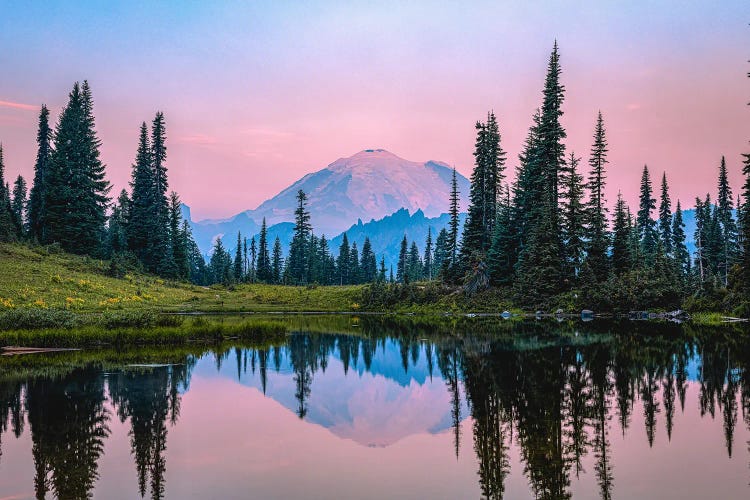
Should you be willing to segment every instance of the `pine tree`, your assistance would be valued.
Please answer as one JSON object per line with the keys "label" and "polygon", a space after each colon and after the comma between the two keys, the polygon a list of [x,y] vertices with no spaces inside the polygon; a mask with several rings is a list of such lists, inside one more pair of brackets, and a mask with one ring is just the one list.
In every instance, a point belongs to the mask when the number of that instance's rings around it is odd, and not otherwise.
{"label": "pine tree", "polygon": [[259,239],[257,262],[257,279],[262,282],[269,283],[273,280],[273,275],[268,243],[267,226],[265,216],[262,222]]}
{"label": "pine tree", "polygon": [[24,236],[27,219],[27,189],[25,179],[19,174],[14,183],[13,196],[11,204],[11,211],[18,236]]}
{"label": "pine tree", "polygon": [[474,155],[475,159],[475,166],[471,178],[470,203],[461,241],[461,266],[466,270],[472,259],[483,259],[491,244],[497,212],[497,200],[503,175],[505,155],[500,146],[500,134],[494,113],[490,112],[485,123],[476,122],[477,136]]}
{"label": "pine tree", "polygon": [[13,222],[13,217],[11,207],[10,196],[4,176],[4,161],[2,144],[0,144],[0,242],[16,241],[16,228]]}
{"label": "pine tree", "polygon": [[360,284],[362,279],[361,275],[361,271],[359,263],[359,254],[358,247],[356,241],[353,241],[351,247],[349,251],[349,266],[350,284]]}
{"label": "pine tree", "polygon": [[510,190],[507,186],[500,206],[493,237],[493,242],[489,252],[487,261],[491,284],[503,286],[513,284],[516,259],[516,238],[517,234],[513,225],[513,209],[510,198]]}
{"label": "pine tree", "polygon": [[377,264],[376,257],[373,251],[369,237],[365,237],[365,240],[363,244],[361,258],[360,266],[362,277],[362,282],[367,283],[374,282],[377,277]]}
{"label": "pine tree", "polygon": [[612,255],[611,259],[613,272],[619,276],[630,270],[632,266],[632,260],[630,239],[631,230],[626,205],[619,192],[615,209],[613,229],[612,248]]}
{"label": "pine tree", "polygon": [[431,229],[432,228],[428,227],[428,233],[426,239],[425,245],[424,260],[423,258],[424,266],[424,277],[431,281],[433,278],[433,260],[432,237]]}
{"label": "pine tree", "polygon": [[418,248],[415,241],[411,243],[407,259],[406,273],[410,282],[418,281],[422,279],[423,264],[421,260]]}
{"label": "pine tree", "polygon": [[305,284],[307,280],[307,272],[309,264],[309,239],[312,232],[312,228],[310,222],[310,215],[306,208],[307,202],[307,197],[303,190],[299,190],[296,197],[297,201],[297,207],[295,210],[295,219],[294,234],[290,246],[288,261],[288,267],[292,284]]}
{"label": "pine tree", "polygon": [[231,258],[227,251],[226,251],[220,238],[216,238],[214,243],[213,252],[210,261],[209,266],[211,274],[211,281],[214,283],[219,283],[228,284],[232,282]]}
{"label": "pine tree", "polygon": [[135,162],[132,168],[131,185],[132,195],[130,217],[128,228],[128,242],[129,248],[148,269],[155,272],[155,262],[150,251],[150,239],[156,225],[152,210],[153,204],[153,184],[154,184],[147,124],[143,122],[140,127],[139,142]]}
{"label": "pine tree", "polygon": [[669,195],[666,173],[664,171],[661,183],[661,190],[659,210],[659,232],[664,252],[668,255],[672,255],[672,245],[671,228],[672,224],[671,201]]}
{"label": "pine tree", "polygon": [[686,246],[686,239],[685,228],[680,201],[678,200],[672,222],[671,234],[672,240],[672,250],[674,258],[682,277],[687,276],[690,270],[690,256]]}
{"label": "pine tree", "polygon": [[238,231],[237,236],[236,244],[235,255],[233,263],[233,275],[235,281],[240,282],[243,280],[243,264],[242,243],[242,239],[240,231]]}
{"label": "pine tree", "polygon": [[37,154],[34,169],[34,179],[30,194],[28,213],[29,223],[29,231],[31,238],[43,243],[47,241],[46,235],[47,229],[45,220],[46,214],[46,209],[44,202],[47,196],[47,177],[50,167],[52,151],[52,131],[49,125],[49,110],[44,104],[40,110],[37,138]]}
{"label": "pine tree", "polygon": [[408,262],[408,242],[405,234],[401,242],[401,243],[396,275],[396,281],[400,283],[404,283],[408,282],[408,272],[407,268]]}
{"label": "pine tree", "polygon": [[639,210],[637,216],[637,223],[641,245],[644,253],[647,258],[652,258],[656,250],[657,240],[654,221],[651,217],[651,211],[656,208],[656,201],[652,196],[652,186],[649,174],[648,167],[644,165],[644,167],[641,181]]}
{"label": "pine tree", "polygon": [[160,275],[171,276],[175,274],[175,265],[170,247],[169,226],[169,202],[167,196],[168,186],[166,162],[167,153],[165,124],[163,112],[157,112],[152,123],[151,134],[151,166],[153,178],[151,215],[155,223],[149,239],[149,254],[154,267],[154,271]]}
{"label": "pine tree", "polygon": [[344,233],[341,244],[339,248],[339,253],[337,261],[338,281],[340,285],[350,284],[350,259],[349,254],[350,248],[347,235],[348,234]]}
{"label": "pine tree", "polygon": [[284,265],[282,253],[282,248],[280,240],[278,236],[275,239],[272,255],[272,267],[273,283],[280,284],[282,280],[282,272]]}
{"label": "pine tree", "polygon": [[599,111],[595,128],[594,137],[589,164],[591,169],[587,185],[590,195],[587,205],[587,232],[586,237],[588,241],[586,246],[587,260],[592,271],[597,281],[602,282],[607,278],[609,261],[608,256],[609,238],[607,225],[606,202],[604,195],[606,176],[605,166],[608,162],[607,158],[608,146],[602,115]]}
{"label": "pine tree", "polygon": [[740,252],[740,272],[739,281],[741,290],[743,291],[747,300],[750,300],[750,153],[743,154],[744,159],[742,172],[745,177],[742,193],[743,199],[743,204],[738,208],[740,213],[740,229],[739,238],[741,243]]}
{"label": "pine tree", "polygon": [[457,174],[454,166],[452,174],[450,202],[449,213],[449,229],[447,235],[447,260],[448,264],[447,268],[451,269],[456,265],[458,250],[459,218],[459,194],[457,182]]}
{"label": "pine tree", "polygon": [[[561,225],[563,232],[563,240],[566,252],[566,266],[569,270],[568,277],[573,282],[579,274],[585,253],[584,240],[584,233],[586,226],[586,207],[582,204],[583,193],[582,176],[576,171],[581,158],[576,158],[575,154],[571,152],[568,163],[563,170],[563,175],[561,176],[563,201],[562,206],[562,218]],[[606,245],[602,253],[597,245],[590,245],[588,254],[590,266],[594,269],[598,269],[602,272],[606,272],[607,267],[606,262],[603,266],[597,259],[606,259]],[[591,239],[589,243],[603,241],[600,239]]]}
{"label": "pine tree", "polygon": [[99,157],[100,141],[96,134],[93,113],[93,101],[88,83],[84,81],[83,85],[75,84],[69,96],[69,100],[60,117],[55,133],[55,144],[50,165],[45,203],[48,231],[47,242],[59,242],[63,249],[74,253],[96,255],[101,254],[110,185],[104,178],[104,166]]}
{"label": "pine tree", "polygon": [[435,276],[440,275],[445,276],[446,272],[446,265],[450,262],[448,254],[448,231],[443,227],[438,234],[435,243],[435,247],[433,259],[433,267]]}
{"label": "pine tree", "polygon": [[706,280],[709,270],[707,244],[710,222],[710,197],[707,195],[705,204],[699,197],[696,197],[695,206],[695,210],[696,228],[694,234],[695,248],[695,260],[696,270],[701,287]]}
{"label": "pine tree", "polygon": [[[176,271],[176,277],[182,280],[189,280],[190,270],[190,266],[188,254],[188,247],[187,234],[183,231],[184,221],[181,209],[182,205],[178,195],[173,191],[170,195],[169,217],[170,223],[170,246],[172,250],[172,259],[174,263]],[[236,280],[243,274],[241,268]]]}
{"label": "pine tree", "polygon": [[127,191],[123,189],[118,197],[110,215],[108,225],[108,240],[107,245],[108,249],[107,254],[111,259],[127,251],[127,230],[131,203]]}
{"label": "pine tree", "polygon": [[739,249],[737,240],[738,230],[733,213],[734,208],[732,191],[728,181],[727,169],[724,156],[722,156],[719,173],[717,206],[718,210],[718,216],[723,236],[722,242],[721,257],[722,278],[725,287],[728,286],[728,280],[731,269],[737,258],[737,254]]}
{"label": "pine tree", "polygon": [[385,282],[386,278],[386,269],[384,256],[381,256],[379,272],[378,273],[378,278],[377,278],[380,283]]}
{"label": "pine tree", "polygon": [[250,270],[249,272],[250,276],[249,280],[252,284],[258,279],[257,274],[257,249],[255,237],[254,236],[251,238],[250,253]]}

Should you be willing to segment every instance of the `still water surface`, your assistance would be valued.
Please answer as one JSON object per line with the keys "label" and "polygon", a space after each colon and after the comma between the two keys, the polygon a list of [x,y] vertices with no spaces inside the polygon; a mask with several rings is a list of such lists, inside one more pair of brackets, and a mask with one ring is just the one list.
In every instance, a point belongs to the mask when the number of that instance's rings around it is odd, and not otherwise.
{"label": "still water surface", "polygon": [[518,325],[499,331],[479,320],[446,326],[393,324],[381,319],[347,320],[349,328],[301,327],[282,342],[274,344],[66,353],[0,360],[0,498],[284,498],[485,498],[705,498],[740,499],[750,497],[750,341],[736,332],[704,332],[684,327],[613,327],[604,324]]}

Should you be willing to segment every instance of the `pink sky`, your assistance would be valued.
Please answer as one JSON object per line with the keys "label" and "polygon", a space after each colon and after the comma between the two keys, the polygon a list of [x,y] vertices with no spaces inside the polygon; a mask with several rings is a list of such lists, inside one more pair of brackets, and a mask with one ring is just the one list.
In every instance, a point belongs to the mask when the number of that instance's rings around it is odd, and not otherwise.
{"label": "pink sky", "polygon": [[726,154],[733,190],[740,190],[740,153],[748,151],[750,82],[747,77],[748,7],[739,1],[708,5],[663,2],[656,6],[639,2],[623,7],[592,5],[577,11],[553,3],[528,6],[447,4],[440,7],[419,3],[372,6],[355,2],[350,4],[222,6],[192,5],[175,13],[163,6],[93,8],[82,4],[63,9],[39,3],[11,5],[0,27],[0,46],[13,48],[0,54],[5,79],[0,80],[0,140],[5,148],[6,177],[33,176],[37,109],[44,101],[55,119],[75,79],[91,81],[103,157],[116,192],[128,183],[140,123],[161,109],[167,116],[170,184],[193,209],[194,219],[228,216],[256,206],[305,174],[365,148],[383,148],[412,161],[439,160],[453,164],[467,177],[471,172],[475,122],[493,108],[498,116],[511,172],[541,94],[548,55],[555,37],[559,40],[566,93],[564,123],[568,132],[567,146],[587,160],[597,110],[603,111],[610,145],[609,196],[611,202],[620,188],[630,203],[636,200],[640,171],[646,162],[657,180],[666,170],[674,198],[690,206],[695,196],[714,191],[720,156]]}

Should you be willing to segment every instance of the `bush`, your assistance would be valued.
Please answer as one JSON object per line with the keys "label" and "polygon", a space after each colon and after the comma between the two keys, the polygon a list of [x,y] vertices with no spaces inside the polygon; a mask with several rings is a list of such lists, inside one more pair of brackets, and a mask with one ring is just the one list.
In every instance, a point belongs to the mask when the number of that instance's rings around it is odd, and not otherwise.
{"label": "bush", "polygon": [[99,319],[98,324],[103,327],[108,329],[126,327],[134,327],[141,328],[157,326],[157,314],[150,311],[131,311],[129,312],[111,312],[103,313]]}
{"label": "bush", "polygon": [[0,313],[0,330],[55,328],[70,329],[80,324],[79,316],[72,312],[67,310],[55,309],[15,309]]}

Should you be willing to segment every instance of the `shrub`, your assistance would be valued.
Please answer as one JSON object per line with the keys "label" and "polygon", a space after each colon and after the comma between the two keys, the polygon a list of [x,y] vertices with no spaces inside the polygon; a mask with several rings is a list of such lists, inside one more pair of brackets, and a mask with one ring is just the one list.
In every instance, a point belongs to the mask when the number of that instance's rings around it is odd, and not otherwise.
{"label": "shrub", "polygon": [[71,311],[58,309],[15,309],[0,313],[0,330],[25,329],[57,328],[70,329],[80,324],[79,317]]}

